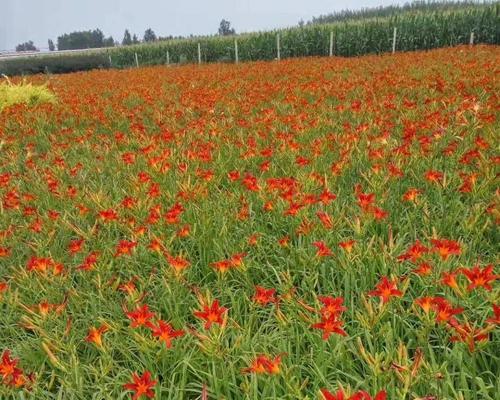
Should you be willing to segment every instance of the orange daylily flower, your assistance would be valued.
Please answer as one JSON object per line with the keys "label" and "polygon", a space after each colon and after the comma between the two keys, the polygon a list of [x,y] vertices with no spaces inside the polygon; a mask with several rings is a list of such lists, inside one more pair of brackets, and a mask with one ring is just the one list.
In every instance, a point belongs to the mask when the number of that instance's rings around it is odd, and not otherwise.
{"label": "orange daylily flower", "polygon": [[214,300],[210,306],[204,304],[201,311],[195,311],[194,314],[197,317],[205,321],[204,329],[210,329],[213,324],[223,325],[223,315],[228,309],[224,307],[219,306],[218,300]]}
{"label": "orange daylily flower", "polygon": [[390,281],[385,275],[376,286],[376,289],[369,292],[369,295],[372,296],[380,297],[383,304],[387,303],[391,297],[402,297],[402,292],[397,289],[396,281],[392,280]]}
{"label": "orange daylily flower", "polygon": [[152,333],[153,337],[158,337],[159,341],[164,342],[167,348],[172,348],[172,340],[185,335],[185,331],[181,330],[175,330],[170,323],[162,320],[158,320],[156,325],[152,327]]}
{"label": "orange daylily flower", "polygon": [[155,396],[154,391],[151,389],[156,385],[157,381],[151,379],[151,374],[149,371],[145,371],[140,377],[137,373],[132,373],[132,382],[124,385],[124,388],[133,392],[132,400],[137,400],[144,396],[148,398],[154,398]]}

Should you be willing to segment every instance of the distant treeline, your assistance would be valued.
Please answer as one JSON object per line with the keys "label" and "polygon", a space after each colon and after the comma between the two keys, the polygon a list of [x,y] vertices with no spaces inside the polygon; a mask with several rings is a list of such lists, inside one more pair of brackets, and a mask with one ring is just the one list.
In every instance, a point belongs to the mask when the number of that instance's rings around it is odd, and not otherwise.
{"label": "distant treeline", "polygon": [[[103,32],[99,29],[84,31],[77,31],[62,35],[57,38],[57,50],[66,50],[89,49],[96,48],[113,47],[119,43],[114,40],[112,36],[106,38]],[[150,28],[145,30],[142,40],[143,44],[152,42],[179,39],[184,39],[184,37],[171,35],[164,37],[161,36],[157,37],[156,33]],[[126,29],[120,45],[126,46],[142,43],[136,34],[132,35],[128,29]],[[230,22],[223,19],[220,24],[217,34],[223,36],[235,34],[235,30],[231,26]],[[20,44],[16,47],[16,51],[38,51],[32,41]],[[50,51],[56,50],[56,47],[51,39],[48,39],[48,46]]]}
{"label": "distant treeline", "polygon": [[106,38],[103,32],[99,29],[94,29],[96,30],[79,31],[61,35],[57,39],[57,46],[58,50],[67,50],[91,48],[111,47],[115,44],[114,40],[111,36]]}

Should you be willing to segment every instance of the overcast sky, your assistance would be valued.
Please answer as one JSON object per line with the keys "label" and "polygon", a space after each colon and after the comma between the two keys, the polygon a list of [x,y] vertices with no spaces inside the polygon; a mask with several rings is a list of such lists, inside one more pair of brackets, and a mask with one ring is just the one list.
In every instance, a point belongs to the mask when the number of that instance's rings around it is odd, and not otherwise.
{"label": "overcast sky", "polygon": [[405,1],[391,0],[343,0],[337,1],[315,0],[138,0],[0,0],[0,50],[12,50],[18,44],[32,39],[38,47],[47,48],[47,39],[52,38],[56,42],[57,36],[77,30],[84,30],[100,28],[106,36],[112,35],[115,40],[121,41],[126,28],[142,38],[144,30],[150,27],[160,36],[215,33],[222,18],[228,19],[238,32],[253,31],[295,25],[301,19],[308,21],[314,16],[348,8],[353,9],[400,3]]}

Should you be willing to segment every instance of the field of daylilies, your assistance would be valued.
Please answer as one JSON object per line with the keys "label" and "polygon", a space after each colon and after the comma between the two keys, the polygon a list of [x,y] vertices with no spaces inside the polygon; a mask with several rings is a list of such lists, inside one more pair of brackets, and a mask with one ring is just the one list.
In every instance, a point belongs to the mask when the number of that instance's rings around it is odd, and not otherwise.
{"label": "field of daylilies", "polygon": [[352,58],[308,58],[283,61],[99,71],[29,78],[35,84],[46,83],[57,99],[54,104],[6,106],[0,116],[0,399],[252,399],[366,400],[403,399],[499,399],[500,387],[500,297],[498,268],[500,196],[498,187],[500,114],[500,46],[466,46],[432,51]]}

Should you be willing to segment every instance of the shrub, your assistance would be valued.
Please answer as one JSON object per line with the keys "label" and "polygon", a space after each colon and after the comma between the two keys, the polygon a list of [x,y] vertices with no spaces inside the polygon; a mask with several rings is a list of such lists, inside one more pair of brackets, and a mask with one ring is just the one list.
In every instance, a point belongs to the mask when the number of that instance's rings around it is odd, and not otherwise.
{"label": "shrub", "polygon": [[19,84],[13,84],[8,79],[4,82],[0,83],[0,112],[5,108],[17,104],[24,103],[31,106],[44,103],[50,103],[55,102],[56,99],[54,94],[44,85],[33,85],[24,81]]}

